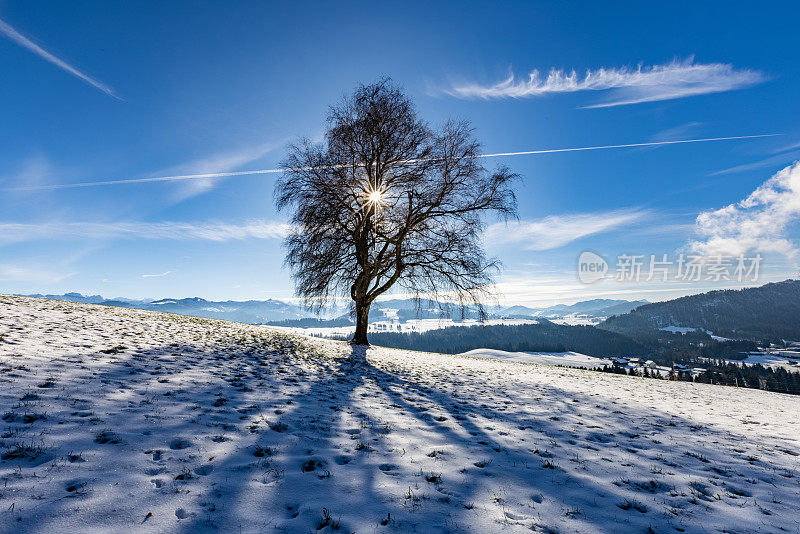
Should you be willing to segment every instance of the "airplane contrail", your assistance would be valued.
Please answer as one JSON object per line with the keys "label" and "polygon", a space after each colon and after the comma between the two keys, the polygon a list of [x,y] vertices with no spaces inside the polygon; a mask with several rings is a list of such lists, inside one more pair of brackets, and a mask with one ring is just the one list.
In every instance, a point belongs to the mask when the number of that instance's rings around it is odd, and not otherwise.
{"label": "airplane contrail", "polygon": [[[22,191],[49,190],[106,186],[128,184],[178,181],[211,178],[217,178],[280,173],[290,169],[280,168],[270,169],[209,173],[141,178],[119,179],[99,181],[15,187],[2,189],[6,191]],[[660,141],[627,144],[533,150],[513,152],[482,154],[475,157],[479,158],[504,157],[569,152],[601,150],[655,146],[718,141],[750,139],[784,135],[775,133],[773,134],[764,134],[740,136],[707,138],[684,140]]]}
{"label": "airplane contrail", "polygon": [[45,50],[20,33],[11,26],[2,20],[0,20],[0,32],[21,46],[25,48],[47,61],[89,84],[106,94],[118,100],[122,101],[123,99],[116,95],[113,89],[99,81],[90,77],[65,61]]}

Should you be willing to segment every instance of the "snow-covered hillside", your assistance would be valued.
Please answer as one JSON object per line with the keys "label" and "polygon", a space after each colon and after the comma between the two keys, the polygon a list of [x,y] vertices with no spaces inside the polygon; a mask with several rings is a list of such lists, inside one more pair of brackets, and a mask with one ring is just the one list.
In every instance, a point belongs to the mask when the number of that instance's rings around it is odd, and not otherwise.
{"label": "snow-covered hillside", "polygon": [[610,366],[614,363],[610,359],[594,357],[571,351],[567,352],[514,352],[492,349],[475,349],[461,354],[463,356],[494,359],[519,362],[590,369],[602,368],[604,366]]}
{"label": "snow-covered hillside", "polygon": [[771,532],[800,530],[800,441],[800,397],[743,389],[656,380],[464,356],[448,356],[375,348],[360,352],[343,343],[301,337],[261,327],[152,312],[16,297],[0,297],[0,411],[3,421],[0,473],[0,532],[454,532]]}

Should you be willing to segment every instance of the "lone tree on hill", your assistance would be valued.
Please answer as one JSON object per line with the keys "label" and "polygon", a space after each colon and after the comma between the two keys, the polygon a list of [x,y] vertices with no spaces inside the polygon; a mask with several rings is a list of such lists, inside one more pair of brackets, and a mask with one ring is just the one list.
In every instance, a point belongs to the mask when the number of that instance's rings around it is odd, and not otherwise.
{"label": "lone tree on hill", "polygon": [[314,144],[306,138],[290,146],[282,165],[285,170],[275,189],[277,209],[292,209],[292,231],[285,241],[286,263],[292,270],[298,295],[304,299],[307,307],[319,311],[331,297],[349,296],[353,299],[356,328],[352,343],[368,345],[367,333],[369,308],[375,299],[396,284],[416,296],[443,297],[464,309],[473,304],[484,317],[481,301],[498,267],[498,261],[487,259],[480,242],[484,214],[492,211],[504,219],[517,216],[516,199],[511,186],[517,175],[502,166],[489,173],[480,163],[479,146],[468,123],[449,121],[437,132],[419,119],[412,101],[388,79],[361,86],[329,110],[324,142]]}

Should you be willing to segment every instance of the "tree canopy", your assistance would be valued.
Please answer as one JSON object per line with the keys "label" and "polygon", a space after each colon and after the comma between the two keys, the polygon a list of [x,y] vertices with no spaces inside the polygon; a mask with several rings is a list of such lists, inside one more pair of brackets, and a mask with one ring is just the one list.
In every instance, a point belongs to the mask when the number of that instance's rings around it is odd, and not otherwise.
{"label": "tree canopy", "polygon": [[324,141],[317,143],[304,139],[290,146],[282,165],[286,169],[276,186],[276,202],[279,209],[292,209],[291,221],[294,229],[285,242],[287,265],[292,269],[297,291],[309,307],[319,309],[332,297],[349,296],[353,301],[357,326],[354,343],[366,344],[367,319],[371,302],[396,284],[415,296],[439,296],[462,307],[467,303],[480,306],[499,264],[485,255],[480,238],[486,213],[491,212],[505,218],[516,216],[516,200],[511,184],[517,176],[503,165],[491,171],[481,166],[480,147],[468,122],[449,120],[436,131],[418,117],[412,101],[387,78],[375,83],[361,86],[329,110]]}

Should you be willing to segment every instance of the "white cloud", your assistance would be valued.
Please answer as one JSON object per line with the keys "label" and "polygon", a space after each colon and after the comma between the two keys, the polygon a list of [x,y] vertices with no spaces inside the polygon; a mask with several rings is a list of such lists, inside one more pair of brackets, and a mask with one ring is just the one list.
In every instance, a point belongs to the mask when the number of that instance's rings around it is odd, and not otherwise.
{"label": "white cloud", "polygon": [[56,174],[55,170],[44,156],[39,156],[29,159],[17,175],[5,181],[12,187],[0,188],[0,192],[22,192],[105,186],[125,184],[166,183],[174,183],[178,185],[176,192],[172,195],[171,202],[177,202],[208,191],[215,187],[220,180],[229,177],[274,174],[282,173],[285,169],[235,170],[260,159],[276,149],[286,144],[289,138],[285,139],[208,155],[183,164],[163,169],[144,177],[134,178],[119,178],[69,183],[52,183],[48,178]]}
{"label": "white cloud", "polygon": [[172,222],[151,223],[139,222],[118,222],[108,223],[86,222],[51,222],[38,224],[18,223],[0,223],[0,245],[34,240],[47,239],[61,240],[68,239],[115,239],[122,238],[135,239],[190,240],[226,241],[250,239],[275,239],[284,237],[290,231],[290,225],[285,223],[254,220],[244,224],[206,223],[199,224]]}
{"label": "white cloud", "polygon": [[586,107],[606,107],[674,99],[704,94],[721,92],[744,88],[763,82],[768,78],[761,72],[748,69],[735,69],[731,64],[715,63],[704,64],[695,63],[692,57],[682,61],[675,60],[669,63],[649,66],[600,68],[595,70],[587,70],[585,76],[580,76],[573,70],[569,72],[552,68],[545,79],[537,70],[533,70],[525,81],[517,81],[512,73],[504,80],[491,85],[483,85],[472,83],[457,85],[446,91],[450,95],[465,98],[481,98],[485,99],[537,97],[552,94],[586,91],[610,91],[610,99]]}
{"label": "white cloud", "polygon": [[0,281],[7,282],[51,283],[56,283],[75,275],[75,273],[60,273],[30,265],[0,264]]}
{"label": "white cloud", "polygon": [[55,170],[47,157],[40,153],[36,153],[22,161],[16,173],[8,182],[15,184],[19,184],[19,190],[34,189],[48,182],[55,172]]}
{"label": "white cloud", "polygon": [[142,274],[141,277],[144,278],[152,278],[163,277],[173,273],[177,271],[170,270],[162,273],[156,274]]}
{"label": "white cloud", "polygon": [[642,219],[648,212],[644,210],[634,209],[603,212],[548,216],[542,219],[493,224],[488,227],[485,235],[487,243],[494,245],[519,244],[524,248],[530,250],[547,250],[560,247],[578,239],[591,235],[614,230]]}
{"label": "white cloud", "polygon": [[113,89],[99,81],[90,77],[68,63],[45,50],[20,33],[4,21],[0,20],[0,32],[21,46],[25,48],[47,61],[53,64],[94,87],[106,94],[118,100],[123,100],[116,95]]}
{"label": "white cloud", "polygon": [[657,133],[651,137],[654,141],[670,141],[687,139],[692,131],[703,125],[703,123],[697,121],[693,121],[681,125],[666,129]]}
{"label": "white cloud", "polygon": [[791,258],[798,253],[797,244],[788,237],[790,227],[800,219],[800,162],[796,162],[777,173],[761,185],[745,199],[717,210],[705,211],[697,217],[695,230],[699,237],[689,243],[689,248],[703,254],[726,254],[735,255],[759,252],[776,252]]}
{"label": "white cloud", "polygon": [[233,171],[260,159],[272,151],[284,145],[286,140],[276,142],[270,142],[206,156],[185,164],[160,171],[155,175],[171,174],[183,177],[190,175],[202,175],[190,180],[181,180],[175,199],[177,202],[208,191],[214,188],[220,180]]}
{"label": "white cloud", "polygon": [[800,142],[796,142],[791,144],[781,147],[777,149],[772,152],[773,154],[777,154],[789,152],[793,152],[799,150],[800,150]]}
{"label": "white cloud", "polygon": [[777,168],[782,165],[785,165],[786,161],[794,158],[800,156],[800,143],[799,145],[786,147],[775,155],[753,162],[739,165],[711,173],[709,174],[712,176],[732,174],[744,172],[769,167]]}

